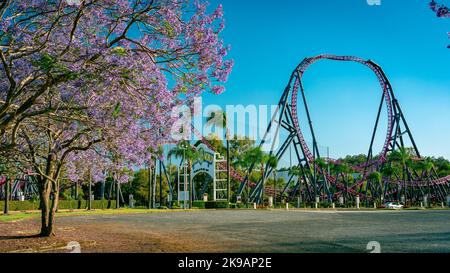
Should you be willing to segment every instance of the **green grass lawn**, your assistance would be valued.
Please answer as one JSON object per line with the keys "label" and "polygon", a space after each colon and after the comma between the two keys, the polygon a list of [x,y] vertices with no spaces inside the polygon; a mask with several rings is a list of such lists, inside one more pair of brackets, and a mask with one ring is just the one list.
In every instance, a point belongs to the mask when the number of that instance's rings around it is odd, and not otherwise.
{"label": "green grass lawn", "polygon": [[35,217],[39,216],[38,212],[34,212],[26,213],[21,212],[19,213],[13,213],[6,215],[2,213],[1,215],[0,213],[0,222],[9,222],[18,221]]}

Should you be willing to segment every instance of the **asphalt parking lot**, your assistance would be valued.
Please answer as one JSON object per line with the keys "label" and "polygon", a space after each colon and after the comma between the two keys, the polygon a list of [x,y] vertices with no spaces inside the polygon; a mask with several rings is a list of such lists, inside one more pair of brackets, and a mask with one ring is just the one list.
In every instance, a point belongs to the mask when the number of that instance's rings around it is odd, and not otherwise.
{"label": "asphalt parking lot", "polygon": [[367,244],[373,241],[378,242],[383,253],[434,253],[441,252],[450,253],[450,210],[410,211],[286,211],[266,211],[238,210],[204,211],[195,212],[124,215],[109,215],[70,217],[58,218],[58,224],[69,226],[73,225],[94,227],[99,231],[104,230],[115,236],[132,236],[141,242],[138,246],[126,248],[131,252],[152,252],[151,247],[141,243],[144,238],[160,237],[160,244],[184,244],[183,252],[248,252],[265,253],[269,252],[284,253],[368,253]]}

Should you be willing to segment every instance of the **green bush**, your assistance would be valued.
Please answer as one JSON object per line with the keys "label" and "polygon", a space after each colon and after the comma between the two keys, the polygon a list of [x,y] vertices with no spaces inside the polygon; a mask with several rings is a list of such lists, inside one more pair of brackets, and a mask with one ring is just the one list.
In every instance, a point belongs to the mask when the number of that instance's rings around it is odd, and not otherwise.
{"label": "green bush", "polygon": [[201,209],[205,209],[206,207],[206,205],[204,201],[193,201],[193,207],[196,208]]}
{"label": "green bush", "polygon": [[[33,201],[10,201],[9,204],[9,210],[12,211],[18,211],[35,210],[39,209],[39,201],[31,202]],[[4,209],[4,201],[3,199],[0,203],[0,211],[3,211]]]}
{"label": "green bush", "polygon": [[243,203],[233,203],[229,205],[229,208],[235,209],[239,209],[246,208],[246,205]]}
{"label": "green bush", "polygon": [[205,208],[208,209],[219,209],[228,208],[229,206],[228,202],[226,201],[207,201],[209,202],[205,202]]}
{"label": "green bush", "polygon": [[332,203],[326,202],[320,202],[319,204],[319,208],[332,208]]}
{"label": "green bush", "polygon": [[[9,210],[12,211],[38,210],[40,205],[39,200],[34,201],[29,200],[25,201],[9,201]],[[86,200],[60,200],[58,203],[58,210],[77,209],[87,209],[88,203]],[[107,201],[109,200],[92,200],[92,209],[106,209],[115,208],[116,202],[115,200]],[[0,210],[3,211],[4,209],[4,203],[3,199],[0,203]]]}

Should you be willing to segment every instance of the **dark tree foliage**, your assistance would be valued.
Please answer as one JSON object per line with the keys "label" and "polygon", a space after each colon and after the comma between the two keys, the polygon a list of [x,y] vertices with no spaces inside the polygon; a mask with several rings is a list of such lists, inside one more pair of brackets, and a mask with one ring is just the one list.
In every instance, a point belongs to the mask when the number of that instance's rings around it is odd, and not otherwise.
{"label": "dark tree foliage", "polygon": [[[431,10],[436,13],[436,16],[440,18],[450,18],[450,11],[448,7],[442,4],[439,4],[432,0],[429,5],[430,5]],[[446,48],[450,48],[450,44],[449,46]],[[449,32],[449,36],[450,38],[450,34]]]}

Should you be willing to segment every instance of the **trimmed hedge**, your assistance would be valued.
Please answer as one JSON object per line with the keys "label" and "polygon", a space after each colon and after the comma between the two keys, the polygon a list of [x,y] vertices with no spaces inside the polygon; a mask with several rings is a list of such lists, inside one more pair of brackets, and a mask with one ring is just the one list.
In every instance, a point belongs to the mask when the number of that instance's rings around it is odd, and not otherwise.
{"label": "trimmed hedge", "polygon": [[243,203],[232,203],[231,205],[230,203],[230,208],[237,209],[247,208],[245,207],[247,206]]}
{"label": "trimmed hedge", "polygon": [[[204,209],[218,209],[229,208],[228,203],[227,201],[210,201],[206,202],[202,201],[193,201],[192,206],[193,208]],[[172,206],[173,209],[179,208],[176,201],[173,201]]]}
{"label": "trimmed hedge", "polygon": [[219,209],[228,208],[229,206],[228,202],[226,201],[208,201],[210,202],[205,202],[205,208],[208,209]]}
{"label": "trimmed hedge", "polygon": [[[38,210],[40,205],[40,201],[9,201],[9,210],[12,211]],[[62,210],[71,209],[87,209],[88,204],[88,200],[74,200],[70,201],[66,200],[60,200],[58,203],[58,209]],[[104,200],[92,200],[92,209],[108,209],[116,207],[116,200],[110,200],[112,201]],[[4,211],[4,199],[0,203],[0,211]]]}
{"label": "trimmed hedge", "polygon": [[[34,210],[38,210],[39,208],[39,203],[41,202],[37,201],[33,202],[34,201],[9,201],[9,210],[12,211],[17,211]],[[2,200],[0,202],[0,211],[3,211],[4,209],[5,202],[6,201]]]}
{"label": "trimmed hedge", "polygon": [[[60,200],[58,204],[58,209],[87,209],[88,205],[88,201],[86,200],[74,200],[70,201],[66,200]],[[116,206],[116,200],[92,200],[92,209],[106,209],[115,208]]]}
{"label": "trimmed hedge", "polygon": [[193,207],[196,208],[201,209],[205,209],[206,207],[206,205],[204,201],[193,201]]}

